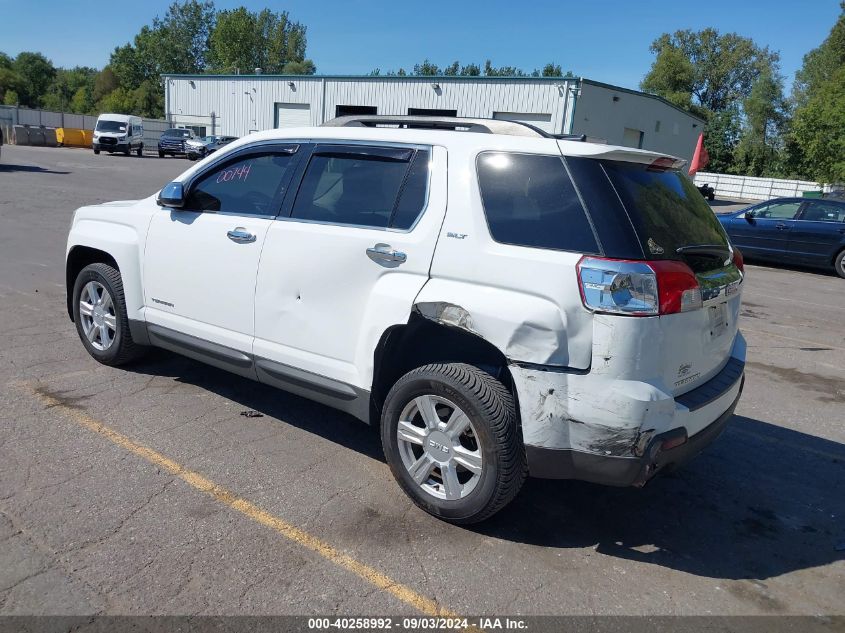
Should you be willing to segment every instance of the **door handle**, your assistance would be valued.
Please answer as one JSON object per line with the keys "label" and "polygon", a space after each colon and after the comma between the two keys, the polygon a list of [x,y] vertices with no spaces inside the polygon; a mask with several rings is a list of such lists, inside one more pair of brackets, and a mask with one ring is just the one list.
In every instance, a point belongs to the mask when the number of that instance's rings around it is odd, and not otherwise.
{"label": "door handle", "polygon": [[389,244],[380,243],[372,247],[366,249],[366,253],[371,260],[376,261],[388,262],[403,263],[407,260],[407,256],[404,252],[394,251]]}
{"label": "door handle", "polygon": [[236,228],[227,232],[228,239],[238,243],[248,243],[255,242],[257,236],[242,227],[236,227]]}
{"label": "door handle", "polygon": [[778,230],[784,230],[788,229],[788,226],[782,223],[779,223],[774,227]]}

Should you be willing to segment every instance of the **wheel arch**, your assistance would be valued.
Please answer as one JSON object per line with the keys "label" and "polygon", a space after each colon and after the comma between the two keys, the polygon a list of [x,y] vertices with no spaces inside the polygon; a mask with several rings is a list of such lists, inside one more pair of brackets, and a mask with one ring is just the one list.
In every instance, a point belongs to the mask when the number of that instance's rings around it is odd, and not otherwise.
{"label": "wheel arch", "polygon": [[462,328],[434,321],[422,315],[418,310],[414,310],[406,324],[392,326],[383,333],[374,351],[374,369],[371,396],[371,410],[375,420],[379,417],[387,394],[394,383],[402,376],[413,369],[432,363],[460,362],[476,366],[486,371],[502,382],[516,401],[517,395],[505,355],[494,345],[480,336]]}
{"label": "wheel arch", "polygon": [[66,261],[66,293],[67,309],[69,317],[73,322],[73,290],[76,278],[82,270],[87,266],[94,263],[104,263],[110,265],[120,272],[120,268],[114,257],[105,251],[85,245],[75,245],[69,250]]}

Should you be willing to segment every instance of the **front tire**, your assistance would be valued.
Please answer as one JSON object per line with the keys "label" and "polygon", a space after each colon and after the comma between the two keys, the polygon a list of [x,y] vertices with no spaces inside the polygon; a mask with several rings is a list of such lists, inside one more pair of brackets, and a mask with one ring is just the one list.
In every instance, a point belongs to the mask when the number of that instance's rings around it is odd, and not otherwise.
{"label": "front tire", "polygon": [[166,153],[160,150],[159,150],[158,154],[160,158],[164,158]]}
{"label": "front tire", "polygon": [[143,155],[143,148],[144,148],[143,144],[140,144],[137,149],[137,155],[138,157],[142,157]]}
{"label": "front tire", "polygon": [[835,271],[840,277],[845,278],[845,248],[837,256],[835,260]]}
{"label": "front tire", "polygon": [[381,436],[386,459],[397,482],[419,507],[440,519],[459,524],[470,524],[485,520],[508,504],[518,493],[527,474],[526,458],[513,398],[503,384],[481,369],[467,364],[450,363],[427,365],[413,370],[398,380],[385,399],[381,423]]}
{"label": "front tire", "polygon": [[95,148],[94,153],[95,155],[99,155],[100,154],[100,150],[96,149]]}
{"label": "front tire", "polygon": [[74,284],[73,295],[73,310],[74,320],[78,334],[85,348],[94,359],[103,364],[111,366],[123,365],[143,355],[146,348],[134,342],[130,332],[121,277],[119,271],[105,263],[95,263],[87,266],[80,271]]}

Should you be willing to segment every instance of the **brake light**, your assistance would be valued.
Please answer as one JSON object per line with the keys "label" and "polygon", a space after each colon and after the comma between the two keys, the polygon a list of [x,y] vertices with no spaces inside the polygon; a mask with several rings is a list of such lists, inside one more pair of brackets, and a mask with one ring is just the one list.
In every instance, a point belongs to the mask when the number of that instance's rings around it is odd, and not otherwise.
{"label": "brake light", "polygon": [[700,287],[692,270],[684,263],[670,260],[650,261],[618,260],[594,257],[582,257],[577,266],[580,292],[585,307],[595,311],[638,316],[653,316],[690,311],[703,307]]}
{"label": "brake light", "polygon": [[744,260],[743,256],[741,252],[737,247],[733,247],[733,251],[732,260],[735,266],[744,274]]}
{"label": "brake light", "polygon": [[655,159],[652,163],[648,165],[647,170],[661,172],[669,170],[675,167],[677,162],[676,159],[669,157],[662,157]]}

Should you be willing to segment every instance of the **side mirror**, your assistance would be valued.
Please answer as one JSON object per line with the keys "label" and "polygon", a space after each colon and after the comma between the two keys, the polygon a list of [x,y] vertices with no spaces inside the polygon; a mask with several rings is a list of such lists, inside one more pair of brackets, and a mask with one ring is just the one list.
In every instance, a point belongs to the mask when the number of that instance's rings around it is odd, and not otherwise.
{"label": "side mirror", "polygon": [[161,206],[173,208],[182,208],[185,203],[183,183],[174,181],[167,184],[159,193],[157,199],[157,203]]}
{"label": "side mirror", "polygon": [[754,218],[754,214],[753,211],[746,211],[744,215],[744,217],[749,223],[753,223]]}

